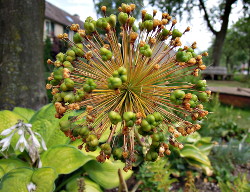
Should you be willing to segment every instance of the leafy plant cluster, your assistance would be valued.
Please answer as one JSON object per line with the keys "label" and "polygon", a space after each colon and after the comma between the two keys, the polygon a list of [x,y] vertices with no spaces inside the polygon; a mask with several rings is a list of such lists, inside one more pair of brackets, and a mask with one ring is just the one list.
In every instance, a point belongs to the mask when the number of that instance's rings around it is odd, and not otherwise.
{"label": "leafy plant cluster", "polygon": [[[50,104],[45,106],[36,112],[32,110],[23,108],[17,107],[12,111],[5,110],[0,112],[0,132],[14,125],[18,120],[22,120],[26,123],[32,124],[32,130],[40,134],[45,141],[48,149],[47,151],[40,151],[41,167],[36,163],[33,164],[29,156],[26,151],[22,152],[14,149],[19,136],[17,132],[12,139],[8,151],[1,151],[0,168],[0,175],[1,179],[0,184],[0,192],[11,191],[27,191],[33,189],[35,191],[55,191],[78,192],[78,188],[85,188],[86,191],[100,192],[108,188],[113,188],[119,185],[119,180],[117,176],[118,169],[122,168],[124,165],[122,162],[109,160],[102,164],[98,163],[95,156],[99,153],[100,149],[95,152],[88,153],[84,150],[76,149],[80,142],[72,142],[60,131],[59,124],[60,120],[55,119],[52,114],[56,113],[53,105]],[[122,171],[122,175],[124,179],[128,179],[132,175],[132,170],[126,173]],[[72,115],[72,113],[67,115],[67,116]]]}

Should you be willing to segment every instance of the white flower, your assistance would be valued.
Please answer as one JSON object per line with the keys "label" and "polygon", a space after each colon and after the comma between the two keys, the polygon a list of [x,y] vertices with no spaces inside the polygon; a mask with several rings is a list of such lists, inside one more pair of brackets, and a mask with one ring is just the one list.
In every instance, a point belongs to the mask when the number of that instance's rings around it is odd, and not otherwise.
{"label": "white flower", "polygon": [[28,143],[25,138],[24,134],[22,134],[19,139],[16,145],[15,150],[19,149],[22,153],[26,147],[27,150],[29,150],[29,146]]}
{"label": "white flower", "polygon": [[[10,146],[11,140],[13,136],[16,132],[20,136],[16,144],[15,149],[15,150],[19,149],[22,152],[26,149],[29,154],[29,155],[31,158],[33,163],[37,161],[36,160],[40,158],[39,154],[39,150],[42,145],[42,147],[44,150],[48,150],[47,149],[45,142],[40,134],[32,131],[31,127],[33,126],[30,124],[23,123],[22,121],[19,121],[17,124],[3,131],[2,131],[1,135],[5,136],[10,135],[0,141],[0,147],[2,147],[1,151],[3,151],[7,149]],[[39,141],[36,136],[36,135],[40,137],[41,141],[41,144]],[[28,142],[26,139],[28,137]]]}
{"label": "white flower", "polygon": [[0,141],[0,146],[2,146],[2,147],[1,151],[5,151],[7,148],[8,150],[8,148],[10,145],[11,140],[15,132],[12,133],[12,134],[5,138]]}
{"label": "white flower", "polygon": [[11,133],[17,126],[17,124],[15,124],[15,125],[9,128],[2,131],[0,135],[5,136]]}
{"label": "white flower", "polygon": [[36,190],[36,185],[34,183],[30,182],[27,186],[28,192],[32,192]]}
{"label": "white flower", "polygon": [[44,140],[40,134],[36,132],[34,132],[34,134],[39,136],[41,140],[41,144],[43,149],[46,151],[47,149],[46,144]]}

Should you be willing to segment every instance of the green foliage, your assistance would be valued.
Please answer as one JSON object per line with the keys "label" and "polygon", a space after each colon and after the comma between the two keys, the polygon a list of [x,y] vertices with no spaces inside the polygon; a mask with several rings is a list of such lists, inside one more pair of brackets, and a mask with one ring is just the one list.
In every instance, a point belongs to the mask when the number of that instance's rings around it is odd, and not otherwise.
{"label": "green foliage", "polygon": [[[32,130],[41,134],[46,143],[48,150],[41,154],[41,159],[42,167],[37,169],[29,164],[29,158],[26,152],[20,153],[16,153],[13,158],[4,159],[0,159],[0,177],[2,177],[0,184],[0,191],[28,191],[27,186],[28,184],[33,183],[36,187],[36,191],[51,191],[64,189],[69,192],[77,191],[79,187],[77,180],[81,174],[87,175],[91,178],[84,177],[84,186],[87,191],[100,192],[104,188],[112,188],[119,185],[118,174],[118,169],[124,168],[124,163],[120,162],[113,163],[111,159],[102,164],[96,161],[96,157],[100,151],[99,147],[96,152],[86,152],[84,149],[80,150],[75,147],[82,143],[80,140],[71,143],[71,145],[65,145],[69,143],[69,139],[60,131],[59,122],[66,120],[64,118],[60,119],[54,118],[55,109],[53,105],[50,104],[43,107],[37,112],[28,109],[16,107],[13,112],[8,110],[0,111],[0,119],[1,131],[15,124],[19,118],[32,124]],[[124,179],[128,179],[132,175],[132,171],[122,172]],[[108,135],[104,134],[104,138],[99,141],[103,142],[107,139]],[[17,139],[15,139],[12,146],[15,146]],[[14,182],[17,185],[13,185]]]}
{"label": "green foliage", "polygon": [[169,191],[170,188],[172,183],[177,182],[177,179],[173,179],[170,175],[172,174],[171,166],[171,162],[169,162],[166,158],[162,158],[155,162],[146,162],[141,165],[137,174],[136,175],[136,179],[140,181],[142,181],[142,183],[139,188],[143,191],[158,192],[165,192]]}
{"label": "green foliage", "polygon": [[210,156],[211,161],[214,168],[217,176],[216,179],[223,182],[228,181],[232,181],[233,178],[231,173],[235,167],[235,165],[242,165],[248,162],[250,158],[250,151],[249,144],[235,140],[230,140],[230,142],[226,144],[222,145],[218,145],[214,147]]}
{"label": "green foliage", "polygon": [[25,167],[21,168],[17,168],[12,170],[3,176],[3,177],[0,184],[0,190],[1,192],[12,191],[19,191],[28,192],[27,186],[32,183],[36,186],[36,190],[34,190],[38,192],[47,191],[53,191],[54,187],[54,182],[57,177],[57,174],[53,168],[46,167],[46,168],[33,169]]}
{"label": "green foliage", "polygon": [[23,167],[29,167],[29,164],[28,163],[16,158],[17,159],[13,159],[9,158],[10,159],[0,159],[0,168],[1,172],[0,174],[0,178],[5,174],[12,170],[13,169]]}
{"label": "green foliage", "polygon": [[[28,122],[26,118],[22,116],[18,113],[12,111],[6,110],[2,110],[4,111],[0,111],[0,133],[4,130],[10,127],[15,125],[16,124],[18,120],[22,120],[27,123]],[[12,139],[11,143],[12,147],[14,147],[16,143],[18,138],[18,134],[16,132]],[[0,136],[0,139],[2,139],[2,136]]]}
{"label": "green foliage", "polygon": [[83,186],[86,192],[90,191],[91,192],[102,192],[102,191],[99,185],[95,183],[86,177],[80,177],[73,179],[69,182],[67,183],[66,187],[66,191],[69,192],[79,192],[79,183],[82,182],[83,184]]}
{"label": "green foliage", "polygon": [[220,185],[221,192],[229,192],[233,191],[242,192],[246,192],[250,191],[250,184],[247,178],[247,175],[245,174],[242,175],[237,177],[232,183],[228,182],[224,183],[223,182],[219,182],[219,187]]}
{"label": "green foliage", "polygon": [[38,111],[32,117],[29,122],[30,123],[32,124],[32,129],[37,132],[41,134],[45,141],[47,146],[48,147],[60,144],[66,144],[70,141],[69,140],[60,129],[59,126],[59,122],[66,119],[70,114],[60,120],[54,117],[55,111],[53,104],[48,104],[43,107]]}
{"label": "green foliage", "polygon": [[211,138],[207,137],[201,137],[197,132],[185,137],[180,137],[178,140],[183,143],[184,143],[184,148],[180,150],[178,149],[171,149],[172,152],[169,158],[169,161],[172,162],[172,169],[176,169],[177,176],[181,174],[177,172],[181,172],[184,173],[188,166],[192,166],[197,168],[203,171],[206,175],[210,176],[213,172],[210,160],[209,160],[208,156],[213,146],[211,143]]}
{"label": "green foliage", "polygon": [[41,155],[41,159],[43,167],[53,167],[59,175],[60,174],[68,174],[74,171],[82,166],[89,161],[93,159],[92,158],[85,155],[80,151],[74,147],[73,146],[65,145],[57,145],[50,148]]}
{"label": "green foliage", "polygon": [[[110,189],[115,187],[119,185],[119,179],[117,175],[117,173],[118,169],[122,169],[124,167],[124,163],[117,161],[113,162],[109,160],[107,160],[103,163],[102,164],[96,161],[89,161],[84,167],[84,171],[85,169],[87,173],[88,172],[89,177],[101,186],[106,189]],[[134,172],[130,171],[126,172],[122,171],[123,177],[125,180],[129,178],[132,174]]]}
{"label": "green foliage", "polygon": [[246,135],[248,131],[248,127],[247,122],[249,122],[249,110],[238,109],[231,107],[226,106],[222,106],[219,102],[218,97],[218,95],[215,95],[207,107],[208,111],[212,112],[209,116],[209,120],[203,120],[202,125],[202,129],[199,130],[199,133],[203,136],[208,136],[213,138],[213,140],[218,141],[225,140],[223,141],[228,141],[232,138],[234,138],[240,140]]}

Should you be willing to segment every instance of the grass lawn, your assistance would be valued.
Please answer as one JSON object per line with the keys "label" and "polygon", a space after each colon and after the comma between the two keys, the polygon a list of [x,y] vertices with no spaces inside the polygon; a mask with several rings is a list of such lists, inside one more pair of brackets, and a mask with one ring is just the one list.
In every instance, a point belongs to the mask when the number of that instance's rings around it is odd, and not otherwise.
{"label": "grass lawn", "polygon": [[208,86],[217,87],[239,87],[246,88],[250,88],[250,84],[249,83],[245,83],[237,81],[228,81],[212,80],[207,80],[207,84]]}
{"label": "grass lawn", "polygon": [[250,109],[244,109],[232,107],[224,105],[222,105],[214,112],[214,116],[215,115],[221,116],[221,118],[230,120],[235,122],[238,126],[238,127],[243,128],[250,130]]}

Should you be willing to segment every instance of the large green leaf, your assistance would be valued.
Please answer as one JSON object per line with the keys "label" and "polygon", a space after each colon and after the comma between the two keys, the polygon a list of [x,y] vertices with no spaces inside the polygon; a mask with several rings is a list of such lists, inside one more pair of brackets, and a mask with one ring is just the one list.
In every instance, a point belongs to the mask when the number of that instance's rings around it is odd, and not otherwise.
{"label": "large green leaf", "polygon": [[12,170],[3,176],[3,177],[0,183],[0,192],[28,192],[27,185],[31,184],[35,185],[36,190],[34,191],[39,192],[52,192],[54,189],[54,182],[57,177],[57,175],[54,169],[49,167],[36,169],[37,170],[33,170],[30,168],[24,167],[22,168],[17,168]]}
{"label": "large green leaf", "polygon": [[0,168],[0,178],[2,178],[2,177],[5,173],[4,169],[1,167]]}
{"label": "large green leaf", "polygon": [[[13,169],[23,167],[29,167],[29,164],[19,159],[0,159],[0,166],[2,169],[4,174],[5,174],[12,170]],[[2,176],[4,175],[0,175],[0,179]]]}
{"label": "large green leaf", "polygon": [[190,144],[185,144],[183,149],[179,151],[181,152],[180,153],[181,157],[187,158],[193,160],[194,160],[208,166],[211,166],[211,164],[207,156],[199,150],[200,149],[195,146]]}
{"label": "large green leaf", "polygon": [[190,165],[203,170],[203,171],[207,176],[211,176],[213,174],[213,170],[211,166],[206,165],[192,159],[186,159],[186,160]]}
{"label": "large green leaf", "polygon": [[66,191],[69,192],[78,192],[79,190],[78,179],[83,179],[84,183],[84,187],[86,192],[102,192],[102,191],[99,185],[92,181],[86,177],[80,177],[82,178],[77,178],[73,179],[69,182],[67,183],[66,187]]}
{"label": "large green leaf", "polygon": [[[56,112],[54,107],[53,104],[48,104],[35,113],[35,114],[31,119],[29,123],[33,124],[32,125],[32,130],[41,134],[41,135],[45,141],[48,148],[49,147],[54,146],[60,144],[66,144],[69,142],[69,138],[66,137],[62,131],[60,131],[59,124],[60,119],[55,118],[55,114]],[[66,115],[63,119],[67,118],[67,116]]]}
{"label": "large green leaf", "polygon": [[43,167],[53,167],[59,175],[60,174],[67,174],[72,172],[82,166],[89,161],[93,159],[84,154],[79,150],[76,148],[72,146],[66,145],[57,145],[59,146],[54,146],[50,148],[41,155],[41,159]]}
{"label": "large green leaf", "polygon": [[35,113],[35,111],[31,109],[19,107],[15,107],[13,110],[13,112],[17,113],[18,114],[24,118],[28,121],[30,120]]}
{"label": "large green leaf", "polygon": [[195,143],[195,146],[199,148],[202,153],[206,155],[209,155],[210,152],[213,147],[213,144],[211,142],[211,137],[205,137]]}
{"label": "large green leaf", "polygon": [[124,163],[123,163],[119,161],[111,162],[110,160],[106,160],[106,162],[102,163],[100,163],[96,161],[90,161],[84,165],[84,168],[88,174],[90,178],[100,185],[104,188],[106,189],[110,189],[118,186],[119,184],[118,169],[121,169],[122,171],[123,178],[126,180],[131,176],[133,172],[131,171],[125,172],[123,171]]}
{"label": "large green leaf", "polygon": [[192,143],[196,142],[201,139],[201,137],[199,133],[197,132],[195,132],[187,136],[182,136],[178,137],[178,141],[182,143]]}
{"label": "large green leaf", "polygon": [[0,184],[0,192],[28,192],[27,187],[28,184],[30,183],[33,172],[34,171],[30,168],[18,168],[12,170],[3,176],[1,181]]}
{"label": "large green leaf", "polygon": [[35,184],[36,186],[36,192],[52,192],[54,189],[54,182],[57,177],[58,176],[56,172],[53,168],[49,167],[44,167],[42,168],[36,169],[33,173],[32,177],[31,178],[31,182]]}
{"label": "large green leaf", "polygon": [[[92,158],[94,161],[98,155],[99,155],[101,150],[100,147],[97,147],[97,150],[92,152],[93,151],[86,152],[85,148],[84,146],[81,150],[82,153],[90,158]],[[70,143],[70,145],[76,147],[76,148],[83,143],[82,142],[80,139],[78,139],[75,141]]]}

